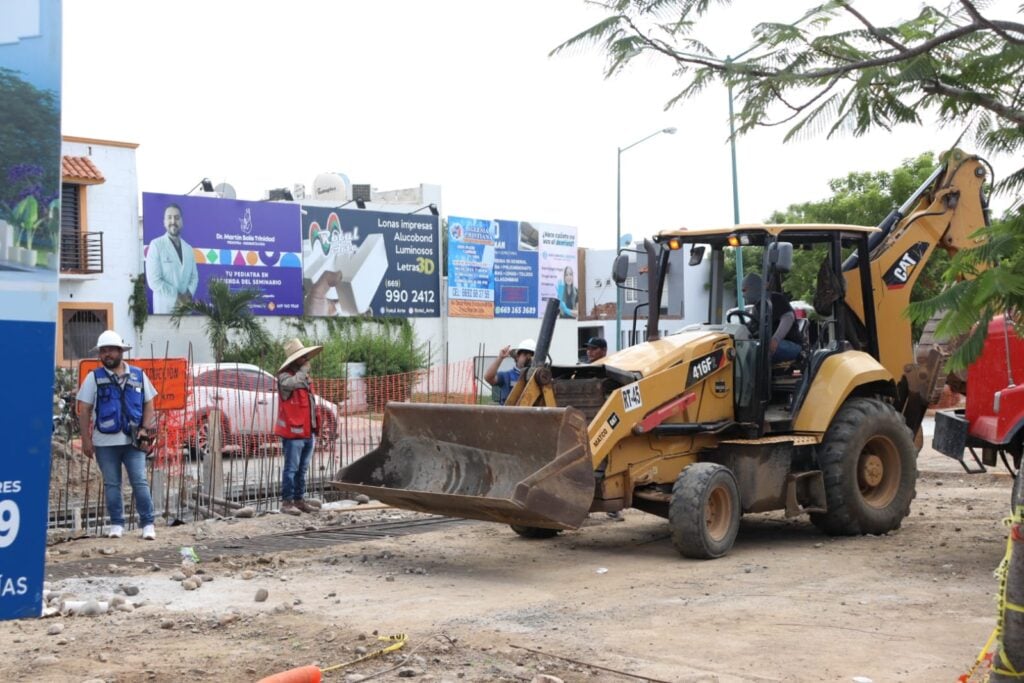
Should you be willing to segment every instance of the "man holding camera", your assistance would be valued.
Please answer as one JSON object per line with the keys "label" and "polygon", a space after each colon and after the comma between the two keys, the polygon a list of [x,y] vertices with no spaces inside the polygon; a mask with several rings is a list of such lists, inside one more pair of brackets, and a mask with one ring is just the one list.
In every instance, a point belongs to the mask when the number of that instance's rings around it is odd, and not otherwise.
{"label": "man holding camera", "polygon": [[122,466],[127,471],[142,529],[142,539],[155,540],[154,507],[146,475],[146,457],[156,435],[153,400],[158,393],[143,371],[124,362],[122,353],[131,347],[114,330],[107,330],[98,337],[97,348],[101,366],[87,375],[77,395],[82,452],[87,457],[95,456],[103,477],[106,506],[110,521],[108,537],[119,538],[123,536],[125,522],[122,492]]}

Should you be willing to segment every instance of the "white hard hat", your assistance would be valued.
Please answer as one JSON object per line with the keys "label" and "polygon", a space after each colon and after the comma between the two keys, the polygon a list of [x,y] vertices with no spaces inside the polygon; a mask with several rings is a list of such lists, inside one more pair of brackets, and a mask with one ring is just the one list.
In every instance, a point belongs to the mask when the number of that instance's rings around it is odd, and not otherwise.
{"label": "white hard hat", "polygon": [[531,338],[528,338],[523,340],[512,349],[512,354],[515,355],[522,351],[526,351],[531,353],[535,353],[536,344],[535,340]]}
{"label": "white hard hat", "polygon": [[96,346],[97,349],[104,347],[119,347],[126,350],[131,348],[131,346],[126,344],[121,336],[113,330],[105,330],[99,337]]}

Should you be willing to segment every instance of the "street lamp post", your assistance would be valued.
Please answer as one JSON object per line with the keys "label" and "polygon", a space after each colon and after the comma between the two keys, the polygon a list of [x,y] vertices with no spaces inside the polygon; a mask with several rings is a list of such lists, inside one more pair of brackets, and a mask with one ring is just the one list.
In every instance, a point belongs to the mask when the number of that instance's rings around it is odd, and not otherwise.
{"label": "street lamp post", "polygon": [[[736,139],[734,117],[733,89],[731,83],[728,87],[728,102],[730,137],[732,184],[733,203],[734,225],[738,225],[740,220],[739,215],[739,206],[738,183],[736,148]],[[742,247],[737,247],[735,251],[736,260],[737,306],[741,311],[745,305],[742,289],[742,280],[744,276],[744,269]],[[726,64],[731,63],[731,58],[727,58]]]}
{"label": "street lamp post", "polygon": [[[677,130],[674,126],[659,130],[629,145],[617,148],[617,181],[616,204],[617,213],[616,222],[616,247],[615,252],[617,256],[621,246],[621,159],[622,153],[660,134],[675,134]],[[619,350],[621,342],[621,327],[622,291],[621,287],[616,287],[616,329],[615,350]]]}

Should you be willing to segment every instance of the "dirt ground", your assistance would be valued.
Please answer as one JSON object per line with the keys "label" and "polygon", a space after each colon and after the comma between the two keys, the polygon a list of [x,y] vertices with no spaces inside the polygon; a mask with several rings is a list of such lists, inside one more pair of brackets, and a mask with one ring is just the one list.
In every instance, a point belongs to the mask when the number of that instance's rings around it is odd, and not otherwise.
{"label": "dirt ground", "polygon": [[[297,666],[343,664],[386,646],[375,635],[406,633],[405,649],[328,672],[327,681],[381,680],[464,681],[530,681],[542,673],[568,681],[952,681],[967,670],[994,627],[996,614],[994,569],[1003,557],[1011,481],[1004,472],[966,476],[957,464],[927,448],[921,455],[917,498],[902,529],[883,537],[830,538],[822,535],[804,518],[787,520],[779,514],[747,515],[732,553],[716,561],[683,560],[669,542],[667,521],[631,509],[622,523],[594,514],[582,529],[547,540],[522,540],[505,526],[480,522],[445,524],[424,533],[339,544],[315,550],[224,558],[204,556],[203,545],[217,538],[243,538],[310,526],[331,526],[411,515],[386,509],[328,512],[297,518],[275,515],[160,529],[158,541],[85,539],[50,546],[48,568],[95,559],[91,575],[52,581],[51,590],[68,597],[106,601],[118,594],[134,608],[91,617],[65,616],[0,623],[0,679],[59,681],[250,681]],[[178,570],[133,561],[141,552],[196,547],[206,583],[191,592],[171,576]],[[119,586],[137,586],[137,595],[125,597]],[[269,594],[263,603],[254,599],[261,588]]]}

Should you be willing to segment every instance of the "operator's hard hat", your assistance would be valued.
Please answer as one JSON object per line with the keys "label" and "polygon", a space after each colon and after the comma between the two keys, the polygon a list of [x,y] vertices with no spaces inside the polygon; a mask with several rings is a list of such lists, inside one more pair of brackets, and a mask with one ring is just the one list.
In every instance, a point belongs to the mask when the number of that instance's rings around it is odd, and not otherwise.
{"label": "operator's hard hat", "polygon": [[124,350],[131,349],[131,346],[125,343],[122,337],[116,332],[112,330],[105,330],[99,337],[96,345],[96,349],[104,347],[119,347]]}
{"label": "operator's hard hat", "polygon": [[524,351],[531,353],[535,353],[536,342],[531,337],[523,340],[512,349],[513,356],[518,354],[519,352]]}

